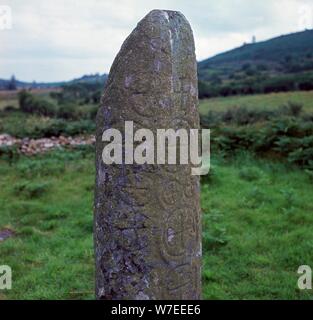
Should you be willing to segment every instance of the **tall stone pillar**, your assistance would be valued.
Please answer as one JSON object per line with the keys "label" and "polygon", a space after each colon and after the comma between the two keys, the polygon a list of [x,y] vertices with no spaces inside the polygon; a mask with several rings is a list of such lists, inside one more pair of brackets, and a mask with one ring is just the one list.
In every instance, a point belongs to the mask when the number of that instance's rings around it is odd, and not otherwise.
{"label": "tall stone pillar", "polygon": [[120,130],[123,135],[123,151],[125,151],[125,138],[124,131],[125,121],[133,121],[134,131],[142,128],[151,129],[155,134],[157,129],[184,129],[199,128],[197,74],[197,68],[193,35],[189,23],[181,13],[173,11],[153,10],[139,22],[137,26],[124,42],[112,65],[102,100],[102,104],[97,116],[96,157],[95,221],[94,230],[96,267],[96,295],[98,299],[201,299],[201,234],[199,177],[191,175],[191,164],[126,164],[105,164],[102,158],[102,153],[108,142],[103,141],[103,131],[112,128]]}

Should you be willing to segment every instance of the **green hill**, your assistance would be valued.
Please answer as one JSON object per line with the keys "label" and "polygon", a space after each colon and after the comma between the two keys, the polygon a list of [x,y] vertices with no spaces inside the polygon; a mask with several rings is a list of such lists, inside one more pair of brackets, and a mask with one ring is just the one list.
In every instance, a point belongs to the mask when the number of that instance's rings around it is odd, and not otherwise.
{"label": "green hill", "polygon": [[[79,78],[74,79],[69,81],[57,82],[27,82],[16,80],[15,83],[17,88],[20,89],[32,88],[32,89],[55,88],[61,87],[65,85],[80,84],[94,84],[99,83],[104,84],[108,76],[107,74],[93,74],[89,75],[85,75]],[[0,90],[8,90],[8,85],[9,87],[10,80],[0,79]]]}
{"label": "green hill", "polygon": [[240,47],[205,60],[198,63],[198,67],[200,96],[224,96],[236,94],[278,92],[282,91],[301,90],[313,90],[313,30],[306,30],[306,31],[285,35],[265,41],[257,43],[245,44]]}

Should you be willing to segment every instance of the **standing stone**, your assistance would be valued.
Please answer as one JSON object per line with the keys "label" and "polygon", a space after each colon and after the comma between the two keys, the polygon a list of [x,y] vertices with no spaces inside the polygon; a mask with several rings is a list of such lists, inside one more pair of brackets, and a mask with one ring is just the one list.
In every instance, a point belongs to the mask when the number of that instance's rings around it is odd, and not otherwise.
{"label": "standing stone", "polygon": [[124,121],[134,121],[134,132],[141,128],[147,128],[155,133],[157,129],[199,128],[197,76],[197,69],[193,36],[189,23],[181,13],[173,11],[153,10],[139,22],[137,26],[124,43],[112,66],[102,99],[102,105],[97,114],[96,159],[95,224],[94,228],[96,265],[96,295],[98,299],[201,299],[201,236],[199,194],[199,177],[191,175],[191,164],[184,165],[158,164],[120,164],[106,165],[102,160],[103,147],[108,143],[102,141],[102,135],[105,129],[114,128],[124,132]]}

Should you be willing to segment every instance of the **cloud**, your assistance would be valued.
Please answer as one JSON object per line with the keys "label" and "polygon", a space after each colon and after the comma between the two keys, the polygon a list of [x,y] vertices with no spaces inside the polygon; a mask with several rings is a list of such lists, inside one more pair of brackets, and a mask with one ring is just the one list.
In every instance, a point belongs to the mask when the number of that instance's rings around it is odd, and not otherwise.
{"label": "cloud", "polygon": [[178,10],[185,14],[191,24],[194,31],[197,55],[198,59],[203,59],[223,51],[239,46],[244,42],[250,41],[253,35],[259,40],[299,30],[299,21],[301,17],[301,7],[306,6],[306,14],[313,6],[309,0],[283,0],[277,1],[267,0],[259,1],[237,0],[221,0],[217,1],[199,0],[195,1],[137,0],[91,0],[82,2],[73,0],[64,1],[60,0],[49,1],[31,0],[25,1],[11,0],[4,3],[12,7],[13,21],[13,29],[0,31],[0,78],[7,77],[14,73],[19,79],[27,80],[48,81],[65,80],[80,76],[85,73],[108,72],[113,60],[124,40],[144,15],[155,8]]}

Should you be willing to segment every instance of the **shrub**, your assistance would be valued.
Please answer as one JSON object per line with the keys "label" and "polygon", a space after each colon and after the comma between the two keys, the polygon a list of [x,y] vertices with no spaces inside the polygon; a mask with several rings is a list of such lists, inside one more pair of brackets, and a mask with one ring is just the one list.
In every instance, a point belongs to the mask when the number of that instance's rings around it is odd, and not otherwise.
{"label": "shrub", "polygon": [[53,175],[55,176],[59,174],[64,173],[65,169],[65,165],[61,162],[54,159],[37,159],[27,158],[22,162],[17,164],[16,169],[20,176],[30,178],[36,176],[44,176]]}
{"label": "shrub", "polygon": [[93,134],[95,131],[95,124],[92,120],[72,121],[69,122],[61,119],[55,119],[50,121],[40,123],[29,129],[26,136],[33,138],[49,137],[62,135],[67,136],[72,136],[82,134]]}
{"label": "shrub", "polygon": [[98,105],[94,105],[96,106],[92,106],[89,111],[88,116],[89,114],[89,119],[94,120],[96,119],[96,117],[99,107]]}
{"label": "shrub", "polygon": [[3,145],[4,146],[0,146],[0,158],[2,158],[8,161],[10,165],[19,158],[19,154],[18,149],[15,145],[11,146],[7,146]]}
{"label": "shrub", "polygon": [[203,215],[203,245],[206,250],[211,249],[215,249],[227,244],[229,240],[228,236],[226,234],[226,229],[223,222],[223,215],[219,211],[215,210],[210,210],[212,211]]}
{"label": "shrub", "polygon": [[260,128],[256,128],[252,126],[242,127],[224,127],[216,128],[212,137],[212,147],[230,154],[238,150],[249,150],[255,153],[264,154],[275,154],[276,156],[283,157],[293,164],[296,164],[308,169],[312,169],[313,160],[313,125],[312,121],[303,121],[302,119],[290,118],[283,118],[281,119],[274,119],[266,123]]}
{"label": "shrub", "polygon": [[285,105],[284,105],[278,109],[278,113],[282,114],[283,115],[295,116],[295,117],[300,115],[302,111],[303,107],[303,105],[299,103],[293,102],[289,102]]}
{"label": "shrub", "polygon": [[9,105],[7,106],[2,110],[5,112],[11,112],[16,110],[16,107],[12,106],[13,105]]}
{"label": "shrub", "polygon": [[81,113],[78,109],[76,105],[73,103],[68,103],[61,105],[58,110],[57,115],[59,118],[68,119],[78,119],[81,117]]}
{"label": "shrub", "polygon": [[219,183],[219,177],[216,171],[216,167],[211,164],[210,166],[210,170],[209,170],[208,174],[204,175],[201,176],[201,182],[205,184],[209,184],[210,185]]}
{"label": "shrub", "polygon": [[57,108],[55,105],[48,101],[44,99],[37,97],[34,96],[30,93],[24,90],[22,90],[18,95],[20,109],[24,112],[28,113],[32,113],[45,116],[55,116],[57,113]]}
{"label": "shrub", "polygon": [[271,200],[267,198],[265,193],[261,191],[260,190],[258,187],[253,187],[249,193],[248,194],[247,198],[244,198],[242,201],[243,205],[246,205],[248,208],[255,209],[261,206],[266,202],[270,201]]}
{"label": "shrub", "polygon": [[221,117],[222,121],[226,122],[230,122],[234,123],[238,125],[242,125],[253,124],[257,122],[267,120],[272,116],[273,116],[274,111],[258,110],[248,109],[245,107],[237,107],[229,109],[223,113]]}
{"label": "shrub", "polygon": [[26,182],[20,182],[14,185],[14,192],[15,194],[24,196],[28,198],[36,198],[41,196],[47,191],[50,183],[27,182],[29,181]]}
{"label": "shrub", "polygon": [[254,167],[243,167],[239,172],[239,177],[244,180],[249,181],[253,181],[257,180],[261,177],[261,173],[259,169]]}
{"label": "shrub", "polygon": [[102,94],[102,90],[98,90],[94,92],[91,97],[93,103],[95,104],[99,104],[100,102],[101,96]]}

